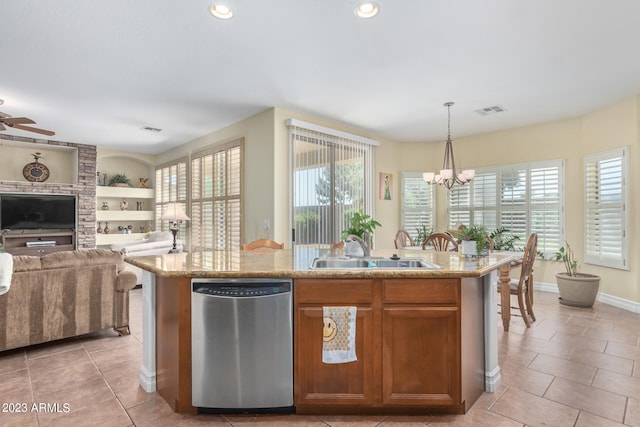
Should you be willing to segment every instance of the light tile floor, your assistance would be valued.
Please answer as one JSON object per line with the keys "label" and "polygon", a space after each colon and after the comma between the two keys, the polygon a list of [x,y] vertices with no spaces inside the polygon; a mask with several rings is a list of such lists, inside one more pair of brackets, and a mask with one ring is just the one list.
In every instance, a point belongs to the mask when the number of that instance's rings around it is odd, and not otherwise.
{"label": "light tile floor", "polygon": [[141,290],[137,289],[131,295],[131,336],[119,337],[111,330],[76,339],[0,353],[0,426],[75,426],[139,426],[166,427],[183,426],[330,426],[334,427],[369,426],[525,426],[579,427],[640,426],[640,315],[598,303],[591,310],[561,306],[555,294],[536,292],[534,309],[539,320],[528,330],[519,317],[513,317],[509,333],[499,333],[499,357],[503,375],[503,384],[496,393],[484,393],[466,415],[452,416],[229,416],[175,414],[157,393],[146,393],[138,386],[138,375],[141,362]]}

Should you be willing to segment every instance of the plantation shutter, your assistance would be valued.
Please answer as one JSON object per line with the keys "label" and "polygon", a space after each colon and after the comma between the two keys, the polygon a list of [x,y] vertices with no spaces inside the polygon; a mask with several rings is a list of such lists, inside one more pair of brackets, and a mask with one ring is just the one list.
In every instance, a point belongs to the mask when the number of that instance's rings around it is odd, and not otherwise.
{"label": "plantation shutter", "polygon": [[464,186],[456,186],[448,193],[448,213],[449,223],[448,228],[453,229],[457,228],[461,224],[467,225],[471,224],[471,205],[470,207],[471,187],[469,184]]}
{"label": "plantation shutter", "polygon": [[193,251],[212,250],[227,250],[240,249],[241,241],[241,198],[242,152],[243,140],[240,139],[193,154],[191,162],[192,177],[191,202],[191,214],[192,228],[191,243]]}
{"label": "plantation shutter", "polygon": [[[495,172],[489,172],[485,173],[477,173],[474,179],[471,183],[472,189],[472,223],[476,224],[483,224],[488,230],[492,230],[496,228],[497,218],[496,206],[497,200],[497,176]],[[464,225],[470,225],[471,223],[467,223]]]}
{"label": "plantation shutter", "polygon": [[500,225],[508,230],[513,234],[519,237],[521,241],[527,242],[528,236],[528,193],[527,170],[526,165],[513,165],[500,171],[501,184],[500,199]]}
{"label": "plantation shutter", "polygon": [[529,200],[529,216],[530,214],[529,227],[530,233],[537,233],[538,237],[537,250],[546,253],[555,252],[559,247],[563,246],[561,223],[561,178],[559,166],[555,162],[549,165],[541,164],[530,168]]}
{"label": "plantation shutter", "polygon": [[474,224],[483,224],[489,232],[500,227],[519,237],[523,245],[527,240],[530,233],[538,233],[538,250],[547,253],[554,252],[562,245],[563,223],[563,213],[562,178],[563,164],[562,160],[547,161],[482,168],[476,170],[476,176],[470,185],[454,187],[448,194],[448,206],[449,228],[455,228],[459,223],[467,225]]}
{"label": "plantation shutter", "polygon": [[435,209],[434,186],[428,184],[423,180],[422,173],[416,172],[403,172],[401,176],[402,199],[401,202],[402,209],[401,228],[405,229],[411,236],[415,240],[418,234],[418,229],[422,230],[433,231],[435,226]]}
{"label": "plantation shutter", "polygon": [[627,198],[627,147],[585,157],[584,163],[585,185],[585,262],[593,264],[616,268],[627,269],[628,245],[626,231],[628,221],[626,212]]}
{"label": "plantation shutter", "polygon": [[[186,208],[187,198],[187,159],[179,159],[173,162],[158,166],[156,169],[156,176],[155,183],[156,187],[155,196],[155,206],[156,230],[169,231],[169,222],[160,220],[167,204],[173,202],[181,203],[184,210],[188,212]],[[180,239],[184,241],[188,240],[186,231],[188,223],[184,222],[180,226],[179,233]]]}

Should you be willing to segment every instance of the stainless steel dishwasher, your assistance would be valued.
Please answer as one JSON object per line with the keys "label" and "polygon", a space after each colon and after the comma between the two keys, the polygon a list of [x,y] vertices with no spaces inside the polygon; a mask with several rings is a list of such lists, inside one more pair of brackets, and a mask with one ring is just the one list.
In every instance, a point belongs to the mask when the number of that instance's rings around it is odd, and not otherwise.
{"label": "stainless steel dishwasher", "polygon": [[202,412],[219,409],[238,410],[260,410],[281,412],[293,407],[293,388],[292,281],[284,279],[192,279],[192,404]]}

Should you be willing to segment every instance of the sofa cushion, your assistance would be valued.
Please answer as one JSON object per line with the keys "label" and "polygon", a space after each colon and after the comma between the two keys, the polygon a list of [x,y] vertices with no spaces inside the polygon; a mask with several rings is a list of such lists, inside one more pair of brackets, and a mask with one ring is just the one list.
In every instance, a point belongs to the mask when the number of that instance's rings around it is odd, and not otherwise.
{"label": "sofa cushion", "polygon": [[72,251],[62,251],[48,254],[40,258],[42,269],[73,268],[81,267],[90,265],[109,264],[116,264],[118,273],[125,268],[124,255],[120,252],[103,249],[79,249]]}
{"label": "sofa cushion", "polygon": [[36,256],[18,255],[13,257],[13,272],[24,272],[37,270],[41,270],[41,264],[40,257]]}

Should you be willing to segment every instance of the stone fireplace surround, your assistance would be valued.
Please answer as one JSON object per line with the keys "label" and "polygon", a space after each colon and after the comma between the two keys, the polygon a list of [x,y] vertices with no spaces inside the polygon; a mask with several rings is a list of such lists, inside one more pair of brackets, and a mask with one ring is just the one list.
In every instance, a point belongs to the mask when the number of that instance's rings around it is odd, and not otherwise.
{"label": "stone fireplace surround", "polygon": [[[0,134],[0,145],[3,140],[20,142],[27,144],[63,146],[76,148],[78,152],[78,163],[77,168],[78,172],[77,183],[70,184],[66,183],[61,183],[6,181],[0,180],[0,193],[13,193],[66,194],[77,196],[77,221],[76,239],[78,248],[96,248],[95,224],[96,218],[95,214],[96,200],[96,165],[97,151],[95,146],[65,142]],[[34,150],[44,150],[46,147],[35,147]]]}

